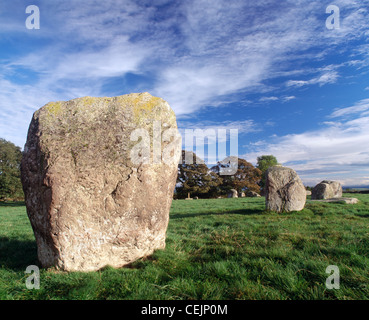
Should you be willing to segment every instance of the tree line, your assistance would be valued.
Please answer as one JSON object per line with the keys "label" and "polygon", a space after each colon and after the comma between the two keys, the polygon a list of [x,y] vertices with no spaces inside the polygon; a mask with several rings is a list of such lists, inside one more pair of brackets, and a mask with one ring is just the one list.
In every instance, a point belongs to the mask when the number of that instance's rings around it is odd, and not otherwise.
{"label": "tree line", "polygon": [[4,139],[0,138],[0,200],[10,199],[17,200],[22,200],[24,197],[20,176],[20,164],[22,156],[21,149],[12,143]]}
{"label": "tree line", "polygon": [[[191,197],[208,198],[215,198],[221,196],[225,196],[229,193],[231,189],[236,189],[238,193],[250,191],[258,193],[262,193],[265,182],[265,173],[269,167],[279,164],[276,157],[272,155],[264,155],[257,158],[257,163],[256,167],[242,158],[230,159],[231,157],[226,158],[210,168],[199,158],[193,152],[182,150],[182,160],[178,167],[178,174],[174,197],[180,199]],[[234,175],[222,175],[221,172],[229,163],[237,163],[237,169]],[[191,164],[186,164],[185,159],[192,159]]]}

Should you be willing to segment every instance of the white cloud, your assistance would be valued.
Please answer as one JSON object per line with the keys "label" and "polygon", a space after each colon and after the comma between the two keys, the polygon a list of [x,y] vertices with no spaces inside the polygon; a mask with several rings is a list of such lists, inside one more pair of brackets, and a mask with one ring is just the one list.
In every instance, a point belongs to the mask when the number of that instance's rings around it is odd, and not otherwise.
{"label": "white cloud", "polygon": [[[300,173],[302,179],[306,182],[330,178],[341,179],[343,183],[353,185],[353,180],[358,182],[354,184],[360,184],[363,180],[362,176],[369,174],[369,115],[363,115],[362,111],[367,110],[369,100],[362,100],[352,107],[340,109],[331,114],[330,118],[336,118],[355,114],[354,118],[349,120],[341,119],[340,121],[324,123],[325,127],[321,129],[298,134],[291,134],[280,137],[273,137],[271,142],[261,141],[250,146],[253,151],[242,156],[255,163],[257,157],[264,154],[272,154],[277,157],[278,161],[285,165],[290,166]],[[350,176],[346,178],[341,178],[345,174]]]}
{"label": "white cloud", "polygon": [[297,98],[294,96],[287,96],[279,97],[273,96],[269,96],[267,97],[261,97],[259,100],[259,102],[270,102],[277,101],[288,102]]}
{"label": "white cloud", "polygon": [[336,71],[327,71],[329,72],[325,72],[318,76],[309,80],[290,80],[285,84],[289,87],[300,87],[308,85],[313,85],[317,84],[317,85],[321,86],[334,83],[338,80],[339,76],[338,72]]}
{"label": "white cloud", "polygon": [[362,113],[369,110],[369,99],[365,99],[360,101],[353,106],[345,108],[338,109],[333,112],[331,116],[333,118],[341,117],[354,114],[361,113]]}
{"label": "white cloud", "polygon": [[[41,28],[39,33],[29,33],[24,27],[25,12],[17,10],[16,22],[10,18],[14,9],[23,5],[24,1],[15,0],[4,21],[13,28],[14,34],[25,33],[29,37],[40,42],[41,46],[26,54],[15,54],[10,62],[3,62],[0,92],[0,109],[5,120],[0,126],[0,135],[12,139],[20,145],[24,143],[26,130],[25,123],[29,123],[31,112],[49,101],[61,100],[87,95],[104,96],[104,85],[107,79],[125,75],[129,72],[145,75],[151,79],[144,89],[167,100],[179,116],[192,115],[205,106],[218,106],[229,94],[262,92],[265,88],[264,81],[283,74],[293,76],[304,73],[307,69],[296,63],[317,57],[308,50],[320,48],[319,60],[337,48],[345,48],[339,45],[357,38],[367,31],[368,20],[366,10],[367,1],[336,1],[345,12],[340,31],[330,32],[324,28],[325,21],[320,18],[324,10],[320,2],[304,0],[277,2],[270,0],[250,1],[200,0],[171,2],[163,0],[155,4],[171,7],[168,12],[145,1],[117,0],[77,2],[53,1],[43,3],[41,13]],[[295,86],[310,84],[322,85],[337,82],[339,75],[334,68],[324,70],[312,80],[291,80],[290,85]],[[35,74],[35,79],[27,84],[21,83],[13,76],[20,68]],[[277,92],[272,95],[284,102],[292,100],[295,96],[280,96]],[[122,83],[120,94],[127,93]],[[366,54],[364,48],[356,54]],[[317,70],[309,70],[310,75]]]}
{"label": "white cloud", "polygon": [[279,99],[278,97],[272,96],[270,97],[263,97],[258,100],[261,102],[265,102],[278,101]]}

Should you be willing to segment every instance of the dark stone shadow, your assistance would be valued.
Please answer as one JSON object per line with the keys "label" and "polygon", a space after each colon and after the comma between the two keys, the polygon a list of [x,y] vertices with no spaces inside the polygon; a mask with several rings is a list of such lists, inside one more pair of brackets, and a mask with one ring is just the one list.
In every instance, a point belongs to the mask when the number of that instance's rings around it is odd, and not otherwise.
{"label": "dark stone shadow", "polygon": [[244,215],[260,215],[265,214],[265,210],[263,209],[241,209],[237,210],[232,210],[221,212],[214,212],[216,213],[210,212],[199,213],[179,214],[174,214],[170,215],[170,219],[174,219],[187,218],[203,216],[216,215],[227,215],[231,214]]}
{"label": "dark stone shadow", "polygon": [[25,206],[25,202],[23,201],[16,201],[12,202],[11,200],[11,202],[5,201],[7,202],[1,201],[0,202],[0,207],[23,207]]}
{"label": "dark stone shadow", "polygon": [[26,241],[12,239],[5,237],[0,237],[0,268],[4,268],[9,269],[16,271],[26,270],[27,266],[32,265],[38,265],[37,248],[36,241],[28,240],[24,240]]}

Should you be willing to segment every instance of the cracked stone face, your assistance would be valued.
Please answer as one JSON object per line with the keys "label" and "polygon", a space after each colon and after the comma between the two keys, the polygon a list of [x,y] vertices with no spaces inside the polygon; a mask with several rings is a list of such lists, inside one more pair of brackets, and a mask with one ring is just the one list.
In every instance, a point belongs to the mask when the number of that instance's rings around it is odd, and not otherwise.
{"label": "cracked stone face", "polygon": [[293,169],[280,166],[273,166],[266,171],[266,209],[269,210],[281,213],[282,212],[300,211],[304,208],[306,201],[306,190],[301,180],[297,174]]}
{"label": "cracked stone face", "polygon": [[340,183],[336,181],[330,181],[324,180],[315,186],[312,191],[312,196],[310,197],[314,200],[325,199],[338,198],[342,197],[342,187]]}
{"label": "cracked stone face", "polygon": [[[164,248],[170,208],[177,175],[177,169],[181,148],[181,142],[177,128],[175,115],[168,103],[147,93],[142,93],[109,98],[96,98],[88,97],[75,99],[70,101],[49,103],[34,113],[30,126],[21,166],[23,188],[25,193],[27,210],[38,246],[38,258],[43,267],[55,267],[60,270],[75,271],[88,271],[97,270],[105,266],[122,267],[142,257],[152,254],[154,250]],[[151,159],[158,155],[158,143],[153,140],[155,135],[159,142],[159,152],[165,150],[172,156],[171,161],[138,161],[140,154],[133,161],[132,152],[140,144],[147,147],[141,152]],[[148,133],[137,138],[132,139],[132,134],[138,129]],[[146,137],[150,137],[146,145],[142,144]],[[167,134],[171,129],[175,134],[171,136]]]}

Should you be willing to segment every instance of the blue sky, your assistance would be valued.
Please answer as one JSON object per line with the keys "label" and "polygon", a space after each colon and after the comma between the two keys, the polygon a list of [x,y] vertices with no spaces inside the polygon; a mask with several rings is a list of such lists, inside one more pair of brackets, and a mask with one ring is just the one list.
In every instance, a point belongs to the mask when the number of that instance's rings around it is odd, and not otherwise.
{"label": "blue sky", "polygon": [[[83,96],[114,96],[134,92],[147,92],[167,100],[176,113],[180,128],[234,128],[239,130],[239,156],[255,164],[258,155],[273,154],[283,164],[296,170],[306,185],[314,185],[324,179],[340,180],[344,185],[369,185],[369,0],[312,1],[308,0],[274,1],[267,0],[251,1],[214,0],[102,1],[68,0],[38,1],[4,0],[0,5],[0,136],[23,147],[33,112],[50,101],[66,100]],[[28,5],[37,5],[40,10],[40,30],[28,30],[24,24],[27,17],[25,10]],[[340,8],[340,28],[331,30],[326,27],[326,7],[332,4]]]}

